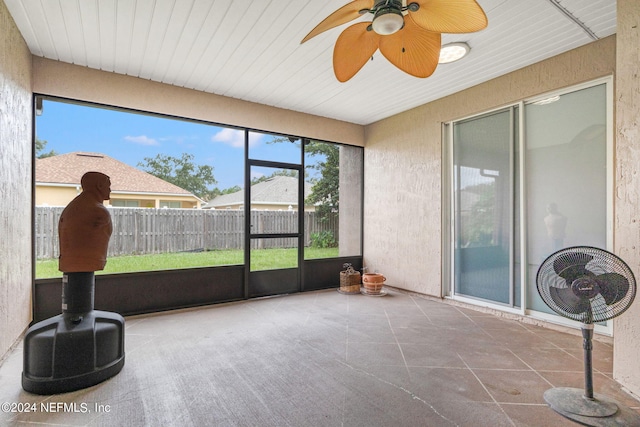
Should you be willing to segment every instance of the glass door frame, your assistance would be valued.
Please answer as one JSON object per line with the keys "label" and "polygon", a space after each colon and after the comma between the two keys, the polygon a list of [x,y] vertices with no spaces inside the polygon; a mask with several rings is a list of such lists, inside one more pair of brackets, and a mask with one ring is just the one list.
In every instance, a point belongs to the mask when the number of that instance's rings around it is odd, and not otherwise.
{"label": "glass door frame", "polygon": [[[245,130],[245,175],[244,186],[246,190],[244,194],[244,220],[245,226],[244,259],[245,270],[244,281],[244,290],[245,298],[249,298],[289,293],[302,291],[304,274],[304,182],[304,143],[307,139],[301,138],[301,158],[299,164],[249,158],[249,130]],[[298,171],[298,192],[297,196],[298,206],[297,231],[284,233],[253,233],[251,223],[251,167],[264,167],[280,169],[294,170]],[[297,268],[281,269],[255,271],[251,271],[251,243],[253,239],[293,238],[297,239]]]}

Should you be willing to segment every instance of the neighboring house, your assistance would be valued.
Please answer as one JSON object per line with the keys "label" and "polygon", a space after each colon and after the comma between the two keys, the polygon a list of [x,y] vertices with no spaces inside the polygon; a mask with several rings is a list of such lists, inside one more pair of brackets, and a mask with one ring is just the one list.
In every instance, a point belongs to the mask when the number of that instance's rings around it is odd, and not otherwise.
{"label": "neighboring house", "polygon": [[[255,184],[251,186],[251,196],[252,200],[251,205],[251,210],[298,210],[298,178],[286,176],[276,176],[265,181]],[[213,199],[205,205],[203,205],[203,209],[243,209],[244,205],[244,189],[236,192],[219,196]],[[312,184],[305,182],[305,197],[311,194]],[[307,205],[304,210],[313,212],[316,208],[312,205]]]}
{"label": "neighboring house", "polygon": [[35,171],[36,178],[35,201],[36,206],[65,206],[81,192],[80,179],[88,171],[102,172],[111,178],[111,199],[104,204],[116,207],[173,208],[200,208],[203,201],[191,193],[177,186],[108,156],[97,153],[74,152],[36,160]]}

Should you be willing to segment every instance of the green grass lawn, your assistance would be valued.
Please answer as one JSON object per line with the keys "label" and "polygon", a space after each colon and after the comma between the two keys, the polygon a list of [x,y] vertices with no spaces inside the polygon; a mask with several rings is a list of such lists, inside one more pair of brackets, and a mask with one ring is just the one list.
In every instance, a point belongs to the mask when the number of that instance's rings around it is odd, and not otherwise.
{"label": "green grass lawn", "polygon": [[[230,265],[244,264],[244,250],[214,250],[214,251],[169,253],[112,257],[108,258],[106,266],[104,270],[96,272],[96,274],[105,274],[146,271]],[[297,248],[289,249],[263,249],[251,251],[252,270],[261,270],[297,267]],[[44,278],[61,277],[62,273],[58,269],[58,259],[36,261],[36,279]],[[329,258],[338,256],[338,248],[319,248],[307,247],[305,251],[305,259]]]}

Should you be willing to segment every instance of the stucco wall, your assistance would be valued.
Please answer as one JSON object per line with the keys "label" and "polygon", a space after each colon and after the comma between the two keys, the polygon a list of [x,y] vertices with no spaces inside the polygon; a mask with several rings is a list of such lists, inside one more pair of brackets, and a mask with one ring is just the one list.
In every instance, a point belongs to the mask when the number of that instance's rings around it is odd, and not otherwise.
{"label": "stucco wall", "polygon": [[[616,165],[615,220],[615,243],[616,251],[631,267],[637,279],[640,280],[640,125],[640,80],[638,74],[640,62],[640,3],[636,0],[617,0],[617,32],[616,115]],[[637,359],[640,354],[640,297],[636,297],[635,302],[627,312],[614,321],[614,378],[640,397],[640,364]]]}
{"label": "stucco wall", "polygon": [[65,63],[34,57],[33,62],[33,92],[42,94],[59,96],[74,99],[182,117],[193,118],[220,124],[241,126],[263,131],[270,131],[360,146],[364,146],[364,128],[359,125],[229,98],[108,72],[100,71]]}
{"label": "stucco wall", "polygon": [[386,275],[388,285],[434,296],[441,296],[441,173],[442,169],[441,134],[442,123],[492,109],[536,95],[600,77],[614,74],[616,38],[612,36],[601,40],[430,103],[367,126],[365,130],[365,174],[364,261],[369,271],[378,270]]}
{"label": "stucco wall", "polygon": [[5,6],[4,2],[0,1],[0,190],[3,199],[0,205],[0,235],[2,239],[0,246],[0,361],[26,328],[31,319],[31,303],[32,263],[24,261],[31,259],[31,196],[32,168],[31,73],[31,56],[26,45]]}

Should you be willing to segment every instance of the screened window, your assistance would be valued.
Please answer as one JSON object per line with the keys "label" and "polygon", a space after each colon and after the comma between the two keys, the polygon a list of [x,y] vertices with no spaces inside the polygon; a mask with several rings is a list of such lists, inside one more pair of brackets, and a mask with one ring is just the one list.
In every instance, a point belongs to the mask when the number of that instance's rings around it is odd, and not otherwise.
{"label": "screened window", "polygon": [[306,240],[305,259],[362,255],[361,240],[363,183],[363,152],[361,148],[327,143],[311,140],[305,145],[305,203],[307,207],[305,213],[305,222]]}
{"label": "screened window", "polygon": [[[91,170],[103,172],[111,177],[111,199],[104,204],[115,208],[110,210],[113,226],[105,270],[97,273],[111,273],[240,264],[244,264],[244,214],[242,210],[218,208],[218,206],[243,206],[244,164],[245,154],[244,131],[200,122],[132,112],[124,110],[43,98],[41,114],[36,117],[36,230],[36,278],[59,277],[57,261],[58,254],[57,221],[62,210],[80,191],[80,179],[84,172]],[[47,182],[47,186],[39,186],[40,181]]]}
{"label": "screened window", "polygon": [[86,171],[95,170],[109,175],[112,181],[110,199],[104,202],[110,209],[113,227],[105,269],[97,274],[230,265],[249,265],[249,271],[301,268],[302,260],[361,255],[363,148],[221,126],[197,121],[140,113],[41,96],[42,102],[36,119],[36,278],[59,277],[57,223],[63,208],[80,193],[80,178]]}

